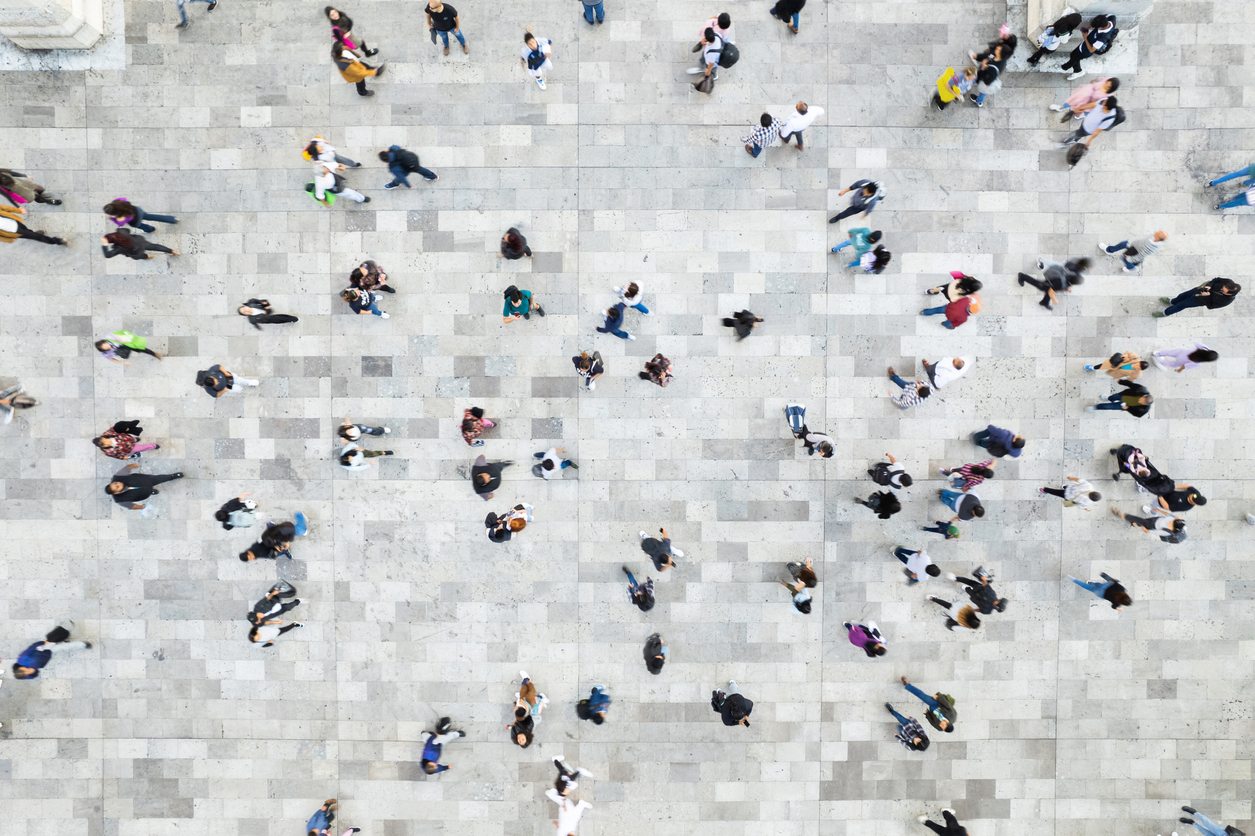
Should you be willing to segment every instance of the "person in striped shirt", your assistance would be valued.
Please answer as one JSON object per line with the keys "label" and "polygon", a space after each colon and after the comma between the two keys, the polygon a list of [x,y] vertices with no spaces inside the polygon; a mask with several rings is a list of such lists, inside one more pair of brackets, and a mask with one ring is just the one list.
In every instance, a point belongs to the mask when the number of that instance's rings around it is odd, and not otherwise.
{"label": "person in striped shirt", "polygon": [[741,141],[746,143],[745,150],[752,156],[756,158],[764,148],[776,141],[783,126],[783,122],[767,113],[763,113],[760,117],[760,124],[750,135],[742,137]]}
{"label": "person in striped shirt", "polygon": [[990,459],[977,463],[969,463],[954,469],[940,468],[940,474],[951,477],[952,486],[955,477],[960,477],[963,481],[959,490],[965,493],[970,489],[980,485],[985,479],[994,477],[994,461]]}
{"label": "person in striped shirt", "polygon": [[895,737],[910,751],[925,751],[929,747],[930,742],[923,728],[915,718],[904,716],[896,711],[891,703],[885,702],[885,707],[899,724]]}
{"label": "person in striped shirt", "polygon": [[901,409],[906,409],[920,404],[931,395],[931,390],[922,380],[918,380],[913,384],[909,384],[897,374],[893,367],[888,367],[888,378],[902,390],[899,394],[890,396],[893,403]]}
{"label": "person in striped shirt", "polygon": [[1097,248],[1109,255],[1114,255],[1119,252],[1125,273],[1135,273],[1146,258],[1162,249],[1168,236],[1166,232],[1160,230],[1147,237],[1133,241],[1125,240],[1113,245],[1108,246],[1100,242]]}

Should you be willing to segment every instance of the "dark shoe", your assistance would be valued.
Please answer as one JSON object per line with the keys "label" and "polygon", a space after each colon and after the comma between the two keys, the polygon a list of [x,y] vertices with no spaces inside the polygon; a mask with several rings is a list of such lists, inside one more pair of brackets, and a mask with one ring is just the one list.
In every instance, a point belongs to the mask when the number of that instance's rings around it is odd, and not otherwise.
{"label": "dark shoe", "polygon": [[48,205],[57,206],[62,205],[62,201],[59,199],[52,199],[50,198],[42,201]]}
{"label": "dark shoe", "polygon": [[400,187],[396,185],[390,183],[384,185],[385,190],[392,190]]}
{"label": "dark shoe", "polygon": [[386,68],[386,64],[381,64],[376,70],[376,77],[382,76],[384,73]]}
{"label": "dark shoe", "polygon": [[363,204],[371,202],[371,198],[367,195],[362,202]]}
{"label": "dark shoe", "polygon": [[366,51],[365,54],[368,58],[369,57],[376,55],[379,51],[376,47],[376,49]]}
{"label": "dark shoe", "polygon": [[1186,806],[1182,806],[1181,809],[1183,811],[1190,814],[1196,814],[1197,810],[1191,807]]}
{"label": "dark shoe", "polygon": [[1194,820],[1182,817],[1178,820],[1184,824],[1195,824]]}
{"label": "dark shoe", "polygon": [[187,29],[190,24],[190,20],[189,22],[177,24],[175,28],[178,29]]}
{"label": "dark shoe", "polygon": [[394,455],[394,451],[388,450],[384,451],[384,456],[390,456]]}
{"label": "dark shoe", "polygon": [[887,702],[885,704],[884,702],[884,706],[892,715],[894,712],[893,708],[891,704],[892,703]]}
{"label": "dark shoe", "polygon": [[362,167],[362,163],[358,162],[354,162],[351,166],[348,167],[353,168],[355,168]]}
{"label": "dark shoe", "polygon": [[365,97],[375,96],[375,91],[368,90],[360,94],[360,96]]}
{"label": "dark shoe", "polygon": [[573,462],[571,462],[569,466],[573,469],[577,470],[579,469],[579,465]]}
{"label": "dark shoe", "polygon": [[535,309],[535,312],[541,317],[545,317],[546,314],[542,307],[538,305]]}
{"label": "dark shoe", "polygon": [[1019,286],[1024,286],[1027,276],[1023,273],[1019,273],[1017,279]]}
{"label": "dark shoe", "polygon": [[160,445],[159,444],[155,444],[154,447],[154,449],[160,449]]}
{"label": "dark shoe", "polygon": [[207,12],[212,12],[216,8],[217,4],[217,0],[211,0],[207,7]]}
{"label": "dark shoe", "polygon": [[154,488],[152,491],[152,495],[156,495],[160,493],[159,489]]}
{"label": "dark shoe", "polygon": [[90,649],[93,647],[92,643],[88,642],[85,641],[84,644],[86,649]]}

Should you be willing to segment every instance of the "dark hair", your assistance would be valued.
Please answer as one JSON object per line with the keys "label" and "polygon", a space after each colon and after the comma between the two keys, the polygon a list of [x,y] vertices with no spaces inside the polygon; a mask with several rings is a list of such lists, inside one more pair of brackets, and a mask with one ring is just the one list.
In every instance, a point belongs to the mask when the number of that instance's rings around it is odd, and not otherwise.
{"label": "dark hair", "polygon": [[1196,491],[1190,491],[1189,497],[1193,499],[1195,505],[1200,506],[1207,504],[1207,499],[1200,493]]}
{"label": "dark hair", "polygon": [[[1086,257],[1071,260],[1069,263],[1073,270],[1078,272],[1088,270],[1091,264],[1090,259]],[[1079,277],[1072,283],[1080,283],[1080,277]]]}
{"label": "dark hair", "polygon": [[763,127],[770,127],[772,123],[772,118],[769,113],[763,113],[760,117],[760,125]]}
{"label": "dark hair", "polygon": [[1181,519],[1176,519],[1173,524],[1172,528],[1174,532],[1180,533],[1185,531],[1186,527],[1185,521]]}
{"label": "dark hair", "polygon": [[962,626],[965,626],[972,630],[978,629],[982,623],[979,618],[974,611],[970,617],[969,623]]}
{"label": "dark hair", "polygon": [[214,513],[214,517],[217,521],[221,522],[225,522],[228,520],[229,516],[228,512],[224,509],[220,509]]}
{"label": "dark hair", "polygon": [[7,173],[0,171],[0,186],[9,187],[15,183],[14,178]]}
{"label": "dark hair", "polygon": [[339,458],[340,464],[346,467],[350,465],[351,461],[351,452],[347,452],[342,454]]}
{"label": "dark hair", "polygon": [[930,744],[929,740],[926,736],[922,736],[920,744],[917,747],[912,741],[912,748],[916,751],[923,751],[927,750]]}
{"label": "dark hair", "polygon": [[523,298],[517,286],[511,285],[503,293],[504,298],[509,299],[513,304],[518,304]]}
{"label": "dark hair", "polygon": [[900,481],[901,481],[903,487],[910,487],[913,483],[913,481],[909,474],[903,474]]}
{"label": "dark hair", "polygon": [[863,187],[862,191],[866,192],[870,189],[870,195],[876,194],[878,190],[878,185],[874,182],[869,182]]}
{"label": "dark hair", "polygon": [[470,418],[466,418],[462,423],[461,427],[462,431],[467,432],[473,431],[475,428],[475,424],[474,420]]}
{"label": "dark hair", "polygon": [[505,237],[506,243],[511,249],[512,251],[516,251],[520,249],[520,242],[519,235],[514,232],[507,232]]}
{"label": "dark hair", "polygon": [[389,151],[379,151],[378,154],[378,159],[387,162],[388,160]]}
{"label": "dark hair", "polygon": [[528,715],[528,710],[518,705],[515,709],[515,714],[516,718],[523,719]]}
{"label": "dark hair", "polygon": [[429,775],[434,774],[438,771],[438,765],[436,762],[428,760],[421,760],[421,766],[424,772]]}
{"label": "dark hair", "polygon": [[340,293],[340,298],[346,302],[350,302],[356,299],[360,298],[360,293],[357,289],[351,288],[345,288]]}
{"label": "dark hair", "polygon": [[975,517],[979,518],[983,518],[984,514],[984,509],[982,505],[978,504],[972,508],[972,512]]}
{"label": "dark hair", "polygon": [[546,458],[542,461],[541,465],[544,470],[550,471],[554,469],[554,465],[551,459]]}
{"label": "dark hair", "polygon": [[935,577],[939,575],[940,571],[939,567],[935,564],[930,564],[926,567],[925,572],[930,576]]}
{"label": "dark hair", "polygon": [[1139,365],[1140,369],[1144,370],[1148,368],[1150,364],[1146,361],[1140,361]]}
{"label": "dark hair", "polygon": [[994,610],[1000,613],[1005,612],[1008,603],[1006,599],[999,599],[994,603],[993,608]]}
{"label": "dark hair", "polygon": [[642,612],[652,610],[656,603],[654,598],[642,594],[634,597],[634,602]]}
{"label": "dark hair", "polygon": [[1129,606],[1133,603],[1127,591],[1121,591],[1114,594],[1113,604],[1120,606]]}
{"label": "dark hair", "polygon": [[875,230],[870,233],[867,237],[867,241],[874,244],[880,241],[882,237],[882,232],[879,230]]}
{"label": "dark hair", "polygon": [[239,554],[239,558],[241,562],[250,562],[250,553],[247,549]]}
{"label": "dark hair", "polygon": [[1091,21],[1091,27],[1097,29],[1101,29],[1110,23],[1114,23],[1114,17],[1106,14],[1097,14]]}
{"label": "dark hair", "polygon": [[1212,362],[1218,359],[1218,352],[1208,349],[1196,349],[1187,356],[1189,360],[1196,363],[1207,362]]}
{"label": "dark hair", "polygon": [[343,55],[343,45],[338,41],[332,44],[331,53],[334,58],[341,58]]}
{"label": "dark hair", "polygon": [[635,282],[631,282],[626,289],[627,293],[626,294],[629,298],[636,297],[640,290],[639,285]]}
{"label": "dark hair", "polygon": [[534,35],[530,32],[525,32],[524,39],[524,43],[531,41],[536,40]]}
{"label": "dark hair", "polygon": [[928,398],[931,394],[931,390],[927,386],[922,386],[917,390],[920,398],[924,399]]}
{"label": "dark hair", "polygon": [[332,6],[329,5],[324,8],[324,13],[330,20],[330,13],[333,11],[338,11]]}
{"label": "dark hair", "polygon": [[983,286],[982,282],[973,277],[965,275],[957,281],[956,286],[967,295],[978,292]]}
{"label": "dark hair", "polygon": [[713,42],[715,35],[713,28],[707,27],[704,33],[704,37],[705,41],[709,42]]}
{"label": "dark hair", "polygon": [[1018,449],[1022,449],[1025,445],[1025,438],[1018,436],[1014,436],[1012,442],[1012,447]]}
{"label": "dark hair", "polygon": [[104,439],[102,437],[98,437],[93,439],[93,444],[99,448],[103,449],[102,443]]}
{"label": "dark hair", "polygon": [[595,713],[590,714],[590,718],[594,724],[599,725],[604,724],[604,715],[600,713]]}
{"label": "dark hair", "polygon": [[1095,502],[1099,501],[1103,498],[1100,493],[1096,491],[1093,491],[1088,494],[1089,499]]}
{"label": "dark hair", "polygon": [[892,254],[881,245],[877,245],[873,251],[874,259],[872,266],[872,272],[877,274],[883,271],[886,266],[891,262]]}
{"label": "dark hair", "polygon": [[15,662],[12,666],[14,673],[15,678],[20,679],[26,679],[30,678],[31,674],[24,673],[19,670],[22,666]]}
{"label": "dark hair", "polygon": [[132,248],[135,243],[134,239],[129,235],[119,230],[103,236],[108,243],[125,248]]}
{"label": "dark hair", "polygon": [[973,474],[981,476],[985,478],[992,478],[995,474],[993,469],[982,466],[973,467],[972,469]]}
{"label": "dark hair", "polygon": [[1010,34],[1001,40],[1001,44],[1006,46],[1011,52],[1015,51],[1018,45],[1018,37],[1014,34]]}
{"label": "dark hair", "polygon": [[804,614],[809,614],[811,611],[811,600],[808,599],[801,602],[794,602],[795,609]]}
{"label": "dark hair", "polygon": [[719,27],[726,30],[731,24],[731,19],[728,13],[725,12],[718,15],[717,20]]}
{"label": "dark hair", "polygon": [[121,491],[112,491],[108,488],[114,483],[112,482],[107,483],[105,487],[106,494],[113,496]]}
{"label": "dark hair", "polygon": [[260,625],[255,625],[250,629],[248,633],[248,637],[251,642],[256,642],[258,638],[258,629]]}
{"label": "dark hair", "polygon": [[136,207],[125,199],[118,198],[108,203],[103,207],[103,211],[107,214],[113,217],[133,217],[136,213]]}
{"label": "dark hair", "polygon": [[1104,101],[1104,109],[1109,110],[1114,110],[1118,105],[1118,99],[1113,95],[1109,95]]}
{"label": "dark hair", "polygon": [[886,649],[883,644],[878,643],[875,645],[864,645],[863,649],[866,655],[872,658],[885,655]]}

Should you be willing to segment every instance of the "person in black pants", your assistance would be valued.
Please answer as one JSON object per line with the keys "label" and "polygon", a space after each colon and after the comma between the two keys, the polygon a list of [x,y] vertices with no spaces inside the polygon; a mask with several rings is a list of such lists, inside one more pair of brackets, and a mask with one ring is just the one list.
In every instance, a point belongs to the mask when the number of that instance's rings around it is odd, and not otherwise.
{"label": "person in black pants", "polygon": [[184,474],[180,472],[167,475],[150,475],[126,472],[140,468],[138,463],[126,465],[125,469],[114,475],[111,482],[104,489],[119,505],[128,506],[133,510],[141,510],[146,507],[142,501],[159,492],[155,486],[165,482],[183,478]]}
{"label": "person in black pants", "polygon": [[492,499],[495,491],[501,482],[501,473],[504,468],[511,465],[510,461],[489,463],[484,455],[480,455],[475,459],[471,472],[471,476],[475,492],[485,500]]}
{"label": "person in black pants", "polygon": [[531,258],[533,254],[527,244],[527,240],[516,228],[510,227],[501,240],[499,257],[503,257],[509,260],[516,260],[525,256]]}
{"label": "person in black pants", "polygon": [[261,330],[261,323],[274,324],[291,323],[298,322],[299,318],[292,315],[278,314],[274,313],[268,300],[260,299],[250,299],[236,310],[239,314],[248,318],[248,320],[256,329]]}
{"label": "person in black pants", "polygon": [[1174,298],[1160,297],[1159,301],[1167,306],[1163,312],[1153,312],[1152,317],[1159,318],[1170,316],[1192,307],[1205,307],[1210,310],[1226,307],[1233,302],[1241,289],[1240,285],[1227,278],[1217,277],[1197,287],[1183,292]]}
{"label": "person in black pants", "polygon": [[968,832],[957,820],[954,809],[944,808],[942,813],[945,823],[944,827],[932,821],[926,816],[922,815],[918,817],[918,821],[940,836],[968,836]]}
{"label": "person in black pants", "polygon": [[862,212],[865,218],[872,211],[883,196],[883,192],[877,183],[866,179],[857,181],[850,186],[838,193],[839,197],[853,190],[854,194],[850,199],[850,205],[844,210],[829,220],[829,224],[836,223],[845,218]]}
{"label": "person in black pants", "polygon": [[901,509],[900,503],[896,496],[890,491],[873,492],[867,499],[855,498],[855,502],[874,511],[880,519],[888,519],[894,514],[898,513]]}
{"label": "person in black pants", "polygon": [[66,246],[67,242],[61,238],[46,235],[43,230],[32,230],[23,224],[19,218],[27,214],[26,209],[21,206],[14,207],[0,206],[0,243],[6,243],[23,238],[48,244]]}
{"label": "person in black pants", "polygon": [[1029,284],[1044,292],[1039,305],[1052,310],[1052,303],[1058,304],[1058,293],[1070,293],[1073,287],[1083,283],[1083,272],[1089,268],[1089,259],[1079,258],[1061,265],[1057,263],[1038,261],[1038,268],[1043,270],[1043,281],[1039,281],[1022,272],[1018,273],[1018,282],[1020,286]]}
{"label": "person in black pants", "polygon": [[982,567],[977,567],[973,572],[975,579],[957,576],[953,574],[947,574],[948,579],[962,585],[973,605],[975,605],[981,614],[988,615],[995,611],[1004,612],[1007,605],[1007,599],[999,597],[991,585],[992,576],[987,573]]}
{"label": "person in black pants", "polygon": [[725,327],[734,328],[737,335],[737,341],[741,341],[750,335],[757,324],[764,321],[762,317],[758,317],[748,310],[743,310],[734,313],[731,318],[723,318],[722,323]]}
{"label": "person in black pants", "polygon": [[[278,617],[302,604],[301,599],[294,597],[297,593],[294,587],[282,580],[272,586],[265,596],[255,604],[247,616],[247,621],[256,626],[260,626],[273,617]],[[293,598],[288,602],[282,602],[283,598]]]}
{"label": "person in black pants", "polygon": [[1131,382],[1126,379],[1121,379],[1116,382],[1125,389],[1108,396],[1105,402],[1088,407],[1086,411],[1113,410],[1123,410],[1136,417],[1143,417],[1148,414],[1154,399],[1147,389],[1140,384]]}
{"label": "person in black pants", "polygon": [[145,260],[153,257],[149,251],[180,255],[178,251],[150,241],[137,233],[126,233],[120,231],[106,234],[101,238],[102,248],[105,258],[112,258],[119,255],[123,255],[134,260]]}

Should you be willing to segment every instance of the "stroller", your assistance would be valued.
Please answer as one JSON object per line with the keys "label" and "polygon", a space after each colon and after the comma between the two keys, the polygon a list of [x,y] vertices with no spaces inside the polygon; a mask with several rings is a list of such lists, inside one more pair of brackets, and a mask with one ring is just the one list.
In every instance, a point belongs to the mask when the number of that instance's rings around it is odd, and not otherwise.
{"label": "stroller", "polygon": [[[1160,472],[1139,449],[1126,443],[1117,449],[1113,448],[1109,452],[1117,459],[1118,471],[1112,475],[1113,481],[1118,481],[1123,473],[1128,472],[1138,485],[1147,492],[1159,496],[1165,495],[1175,490],[1175,484],[1172,478]],[[1138,468],[1145,468],[1148,472],[1144,475],[1138,472]]]}

